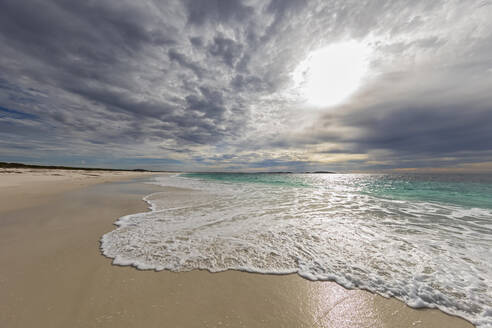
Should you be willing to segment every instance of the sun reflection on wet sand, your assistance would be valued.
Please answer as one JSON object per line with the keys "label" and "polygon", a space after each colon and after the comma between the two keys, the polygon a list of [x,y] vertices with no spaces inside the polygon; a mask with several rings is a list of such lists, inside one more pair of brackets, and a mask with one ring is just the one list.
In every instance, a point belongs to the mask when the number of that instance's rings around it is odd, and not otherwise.
{"label": "sun reflection on wet sand", "polygon": [[339,328],[370,327],[463,327],[473,326],[465,321],[436,310],[426,309],[412,309],[400,301],[393,298],[388,299],[378,295],[362,290],[349,290],[333,282],[321,282],[309,282],[303,287],[308,287],[307,297],[311,299],[311,314],[314,327],[335,327]]}
{"label": "sun reflection on wet sand", "polygon": [[327,327],[382,327],[384,324],[380,317],[373,304],[374,295],[358,290],[348,290],[334,283],[328,282],[313,282],[311,290],[311,297],[317,301],[316,307],[312,309],[316,326]]}

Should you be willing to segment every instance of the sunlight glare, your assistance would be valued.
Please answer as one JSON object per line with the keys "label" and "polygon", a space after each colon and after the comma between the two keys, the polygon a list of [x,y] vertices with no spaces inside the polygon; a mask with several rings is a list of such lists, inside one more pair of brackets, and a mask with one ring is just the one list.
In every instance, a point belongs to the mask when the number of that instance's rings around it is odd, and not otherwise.
{"label": "sunlight glare", "polygon": [[293,74],[294,83],[308,103],[315,106],[330,106],[338,104],[347,99],[351,94],[357,90],[360,85],[362,79],[367,72],[368,68],[368,57],[370,49],[365,44],[354,41],[349,41],[341,43],[333,44],[321,49],[312,52],[295,70]]}

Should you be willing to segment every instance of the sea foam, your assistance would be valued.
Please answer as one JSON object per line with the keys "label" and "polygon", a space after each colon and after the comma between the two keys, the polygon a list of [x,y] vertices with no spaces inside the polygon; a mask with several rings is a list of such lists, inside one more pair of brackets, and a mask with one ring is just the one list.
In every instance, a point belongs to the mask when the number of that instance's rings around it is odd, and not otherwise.
{"label": "sea foam", "polygon": [[124,216],[116,222],[118,228],[102,236],[101,247],[104,255],[113,259],[113,263],[119,265],[131,265],[141,269],[184,271],[203,269],[215,272],[231,269],[252,272],[276,274],[296,273],[310,280],[333,280],[346,287],[366,289],[388,297],[393,296],[413,307],[436,307],[446,312],[461,316],[482,327],[492,327],[492,251],[492,213],[490,209],[468,208],[450,204],[382,198],[359,192],[357,186],[364,183],[364,177],[347,175],[313,176],[301,176],[306,184],[290,185],[219,181],[185,178],[181,176],[167,176],[156,178],[158,185],[182,188],[149,195],[144,198],[150,205],[152,211]]}

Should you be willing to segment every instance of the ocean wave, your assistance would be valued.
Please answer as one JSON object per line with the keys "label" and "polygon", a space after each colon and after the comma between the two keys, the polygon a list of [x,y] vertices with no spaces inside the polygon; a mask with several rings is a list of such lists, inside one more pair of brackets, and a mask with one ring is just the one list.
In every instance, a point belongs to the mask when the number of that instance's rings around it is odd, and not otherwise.
{"label": "ocean wave", "polygon": [[171,176],[157,178],[155,184],[187,189],[174,189],[146,196],[145,200],[150,204],[151,211],[122,217],[116,223],[118,228],[104,235],[100,241],[103,254],[113,259],[113,263],[119,265],[131,265],[141,269],[184,271],[200,269],[216,272],[232,269],[253,272],[275,274],[297,273],[310,280],[331,280],[349,288],[362,288],[387,296],[393,296],[413,307],[436,307],[446,312],[461,316],[482,327],[492,326],[492,266],[489,260],[492,256],[492,211],[488,209],[467,208],[443,203],[387,199],[358,192],[352,183],[347,184],[348,177],[303,177],[312,188],[285,185],[253,184]]}

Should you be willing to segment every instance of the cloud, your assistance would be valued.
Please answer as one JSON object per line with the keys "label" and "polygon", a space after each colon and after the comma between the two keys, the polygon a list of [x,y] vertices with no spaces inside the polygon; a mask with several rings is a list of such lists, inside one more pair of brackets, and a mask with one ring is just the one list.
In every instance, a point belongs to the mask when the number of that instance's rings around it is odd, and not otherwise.
{"label": "cloud", "polygon": [[214,56],[220,57],[225,64],[232,68],[241,59],[242,51],[242,45],[237,43],[231,39],[219,36],[215,36],[212,44],[210,44],[208,50],[211,55]]}
{"label": "cloud", "polygon": [[176,62],[184,68],[190,69],[196,76],[197,78],[201,78],[203,76],[204,72],[203,68],[199,65],[186,58],[186,56],[180,53],[174,49],[170,49],[168,52],[169,59]]}
{"label": "cloud", "polygon": [[[359,170],[435,167],[485,168],[491,160],[492,84],[492,8],[479,1],[390,1],[235,1],[117,1],[81,2],[65,0],[5,0],[0,13],[0,153],[4,159],[17,158],[48,162],[62,161],[134,166],[145,165],[192,169],[206,169]],[[344,103],[334,107],[314,109],[300,100],[292,80],[292,72],[312,51],[343,40],[363,41],[371,50],[369,74],[359,90]]]}
{"label": "cloud", "polygon": [[236,0],[190,0],[185,2],[186,6],[188,19],[187,23],[200,26],[207,22],[213,24],[229,23],[238,24],[242,23],[250,17],[254,12],[253,8],[244,4],[240,1]]}

